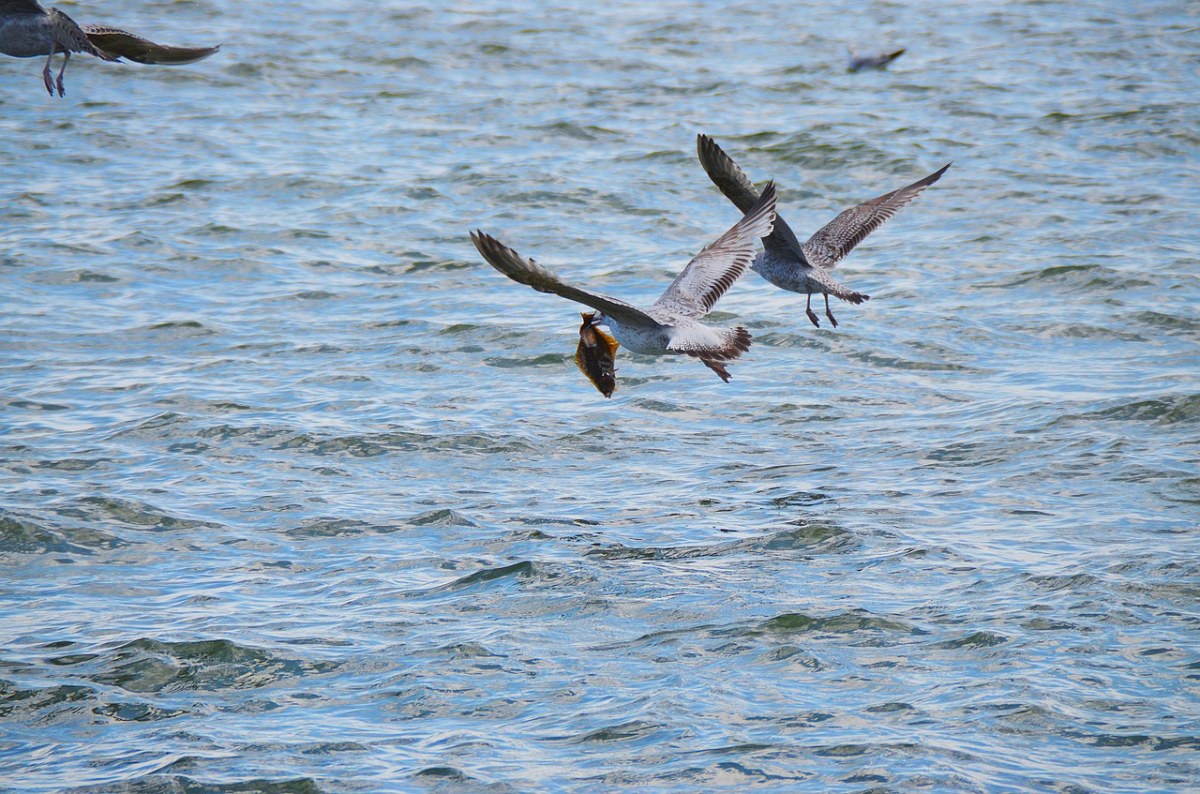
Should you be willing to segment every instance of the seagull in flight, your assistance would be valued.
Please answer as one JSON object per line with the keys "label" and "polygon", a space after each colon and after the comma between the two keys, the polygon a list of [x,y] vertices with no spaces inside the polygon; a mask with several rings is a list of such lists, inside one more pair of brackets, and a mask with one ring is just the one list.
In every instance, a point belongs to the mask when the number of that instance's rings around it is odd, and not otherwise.
{"label": "seagull in flight", "polygon": [[906,52],[906,49],[902,48],[897,50],[888,52],[867,54],[850,53],[848,65],[848,70],[852,72],[868,69],[884,69],[894,60]]}
{"label": "seagull in flight", "polygon": [[470,236],[483,258],[496,269],[513,280],[541,292],[555,294],[597,310],[589,322],[594,325],[607,325],[618,342],[634,352],[645,354],[680,354],[697,358],[726,382],[731,378],[725,365],[747,351],[751,344],[751,335],[745,327],[715,328],[700,322],[718,300],[745,271],[753,259],[757,240],[770,234],[775,220],[775,188],[771,183],[748,205],[742,219],[693,258],[651,307],[642,309],[620,300],[565,283],[554,273],[506,246],[482,231],[473,231]]}
{"label": "seagull in flight", "polygon": [[[63,76],[72,52],[81,52],[109,61],[118,61],[122,58],[145,64],[176,65],[191,63],[205,58],[219,50],[219,46],[198,48],[161,45],[120,29],[104,25],[79,25],[57,8],[46,9],[36,0],[0,0],[0,53],[15,57],[48,56],[42,75],[47,90],[53,97],[56,89],[60,97],[65,95]],[[52,59],[56,53],[63,53],[63,63],[55,81],[51,73]]]}
{"label": "seagull in flight", "polygon": [[[807,294],[806,314],[814,326],[820,327],[818,318],[811,308],[811,295],[816,292],[824,295],[826,316],[835,329],[839,324],[829,308],[829,294],[857,305],[869,299],[868,295],[850,289],[833,278],[831,272],[839,260],[851,252],[854,247],[941,177],[952,164],[948,163],[936,172],[909,185],[869,200],[844,211],[801,244],[782,217],[777,217],[771,234],[763,239],[764,251],[755,258],[750,268],[780,289]],[[713,182],[734,205],[743,211],[760,197],[746,174],[709,136],[700,133],[697,140],[698,155],[702,166]]]}

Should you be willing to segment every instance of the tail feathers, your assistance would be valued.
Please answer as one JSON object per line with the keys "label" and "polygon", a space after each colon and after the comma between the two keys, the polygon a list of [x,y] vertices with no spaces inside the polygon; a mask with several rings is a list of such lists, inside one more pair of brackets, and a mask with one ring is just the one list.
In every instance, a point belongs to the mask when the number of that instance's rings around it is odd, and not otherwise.
{"label": "tail feathers", "polygon": [[708,367],[714,371],[724,382],[729,382],[732,376],[729,373],[722,362],[704,358],[699,359]]}
{"label": "tail feathers", "polygon": [[835,279],[825,268],[813,267],[806,274],[806,281],[804,285],[810,293],[823,293],[857,305],[869,299],[869,295],[853,290]]}
{"label": "tail feathers", "polygon": [[728,349],[733,351],[723,357],[729,360],[735,359],[750,349],[752,342],[752,337],[749,331],[743,327],[737,327],[729,330],[726,337],[729,343]]}

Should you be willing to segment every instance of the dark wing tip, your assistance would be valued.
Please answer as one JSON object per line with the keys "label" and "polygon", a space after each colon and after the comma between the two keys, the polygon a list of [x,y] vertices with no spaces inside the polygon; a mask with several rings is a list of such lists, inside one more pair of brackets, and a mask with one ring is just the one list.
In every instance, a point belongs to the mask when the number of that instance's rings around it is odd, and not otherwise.
{"label": "dark wing tip", "polygon": [[926,178],[929,185],[939,180],[944,173],[954,164],[952,160],[945,165]]}
{"label": "dark wing tip", "polygon": [[470,236],[477,249],[490,263],[494,263],[496,257],[516,256],[515,252],[492,235],[477,229],[470,232]]}
{"label": "dark wing tip", "polygon": [[155,44],[136,52],[121,53],[126,57],[134,61],[148,65],[187,65],[206,59],[219,51],[220,45],[209,47],[180,47]]}
{"label": "dark wing tip", "polygon": [[480,254],[490,261],[489,254],[505,248],[497,239],[478,229],[469,232],[470,238]]}
{"label": "dark wing tip", "polygon": [[760,194],[759,204],[764,204],[768,201],[774,201],[776,194],[776,189],[774,181],[770,180],[766,184]]}
{"label": "dark wing tip", "polygon": [[732,161],[729,157],[710,135],[698,132],[697,139],[697,154],[705,171],[713,178],[720,176],[716,169],[728,168],[727,163]]}

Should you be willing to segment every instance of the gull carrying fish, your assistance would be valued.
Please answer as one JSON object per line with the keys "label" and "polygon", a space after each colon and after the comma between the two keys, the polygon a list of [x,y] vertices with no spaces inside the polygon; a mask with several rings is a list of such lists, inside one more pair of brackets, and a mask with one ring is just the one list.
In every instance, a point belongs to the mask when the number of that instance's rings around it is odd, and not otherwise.
{"label": "gull carrying fish", "polygon": [[697,358],[726,382],[731,378],[725,365],[747,351],[751,344],[751,335],[745,327],[715,328],[700,322],[717,301],[750,265],[759,239],[770,234],[774,223],[775,188],[769,183],[737,223],[693,258],[653,305],[646,309],[564,282],[554,273],[481,231],[473,231],[470,236],[479,252],[490,265],[511,279],[541,292],[555,294],[597,310],[590,323],[609,327],[615,340],[631,351],[644,354],[679,354]]}

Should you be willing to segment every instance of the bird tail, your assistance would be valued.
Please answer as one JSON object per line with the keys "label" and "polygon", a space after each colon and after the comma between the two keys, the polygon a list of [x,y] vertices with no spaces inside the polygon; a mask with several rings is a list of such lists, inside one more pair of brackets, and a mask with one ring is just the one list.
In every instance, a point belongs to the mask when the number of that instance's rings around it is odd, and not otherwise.
{"label": "bird tail", "polygon": [[731,376],[725,367],[725,363],[736,359],[749,350],[752,342],[752,337],[749,331],[743,327],[719,329],[723,344],[717,347],[710,347],[703,350],[688,351],[688,354],[697,358],[726,382],[731,381]]}

